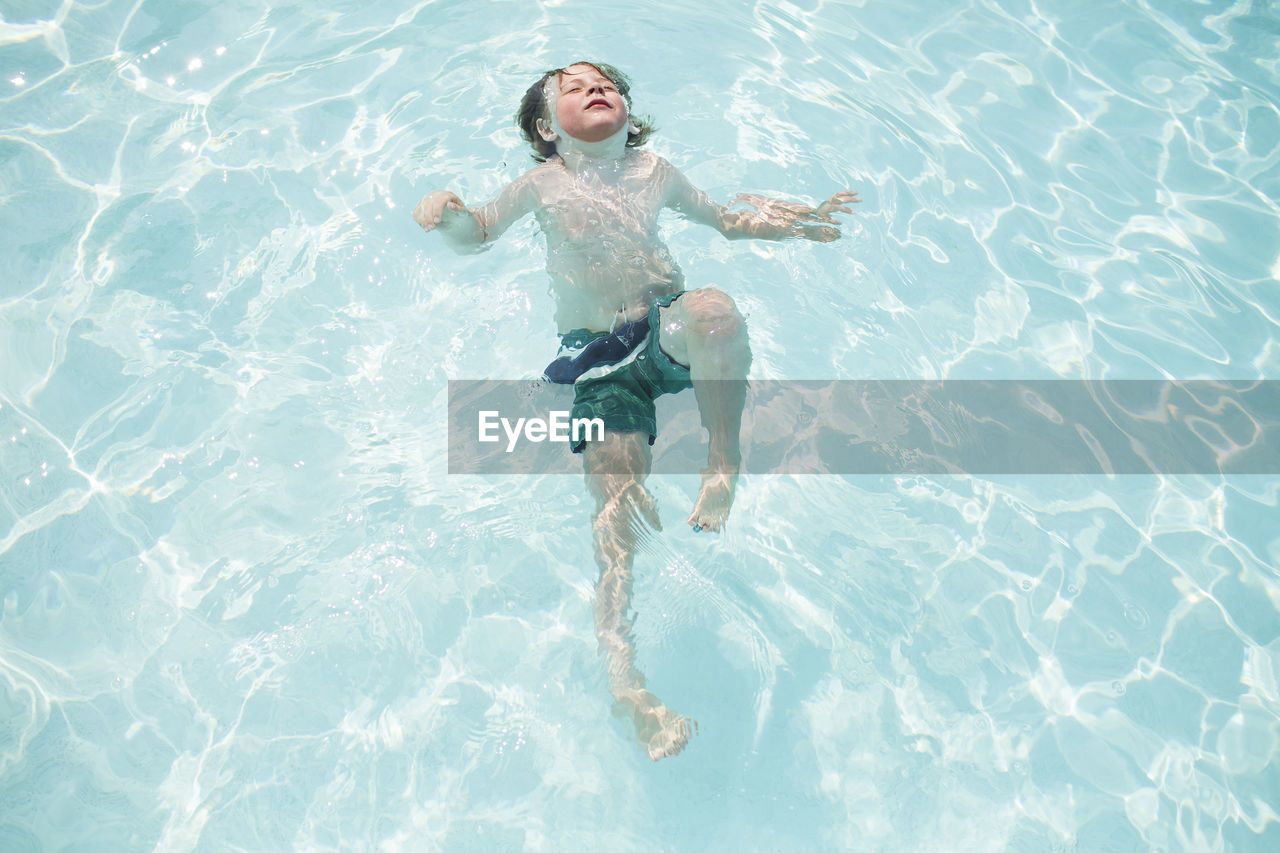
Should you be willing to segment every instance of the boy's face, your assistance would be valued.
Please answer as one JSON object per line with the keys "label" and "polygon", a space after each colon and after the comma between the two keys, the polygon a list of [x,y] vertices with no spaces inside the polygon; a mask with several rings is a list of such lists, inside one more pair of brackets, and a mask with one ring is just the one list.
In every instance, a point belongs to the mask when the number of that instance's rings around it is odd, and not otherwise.
{"label": "boy's face", "polygon": [[627,126],[629,119],[625,102],[612,81],[590,65],[572,65],[547,82],[556,88],[555,110],[558,123],[565,134],[584,142],[599,142],[612,136]]}

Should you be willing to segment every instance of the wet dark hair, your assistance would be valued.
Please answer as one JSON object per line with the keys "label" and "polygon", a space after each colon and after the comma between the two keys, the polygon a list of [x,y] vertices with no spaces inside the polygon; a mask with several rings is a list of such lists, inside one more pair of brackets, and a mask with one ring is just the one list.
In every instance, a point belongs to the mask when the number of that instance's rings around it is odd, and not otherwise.
{"label": "wet dark hair", "polygon": [[563,67],[546,71],[535,84],[528,89],[522,99],[514,121],[534,150],[532,157],[537,162],[542,163],[557,152],[555,143],[543,139],[536,128],[537,119],[549,118],[544,90],[545,84],[553,75],[557,77],[568,68],[579,65],[590,66],[613,83],[626,104],[630,120],[639,130],[635,132],[629,131],[626,146],[633,148],[643,145],[656,129],[651,118],[631,115],[632,105],[629,94],[631,85],[627,77],[615,67],[604,63],[589,61],[577,61]]}

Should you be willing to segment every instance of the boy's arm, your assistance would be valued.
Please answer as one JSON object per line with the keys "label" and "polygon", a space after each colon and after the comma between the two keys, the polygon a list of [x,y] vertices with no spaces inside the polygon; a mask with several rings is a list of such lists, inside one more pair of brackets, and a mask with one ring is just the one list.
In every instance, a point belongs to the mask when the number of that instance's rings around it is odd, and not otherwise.
{"label": "boy's arm", "polygon": [[[830,215],[836,212],[853,213],[845,204],[861,202],[855,191],[839,192],[817,208],[749,194],[741,194],[726,206],[718,205],[704,193],[693,186],[679,170],[672,167],[666,204],[691,220],[712,227],[730,239],[750,237],[775,240],[798,237],[825,242],[837,239],[840,235],[837,221]],[[751,204],[755,210],[729,210],[737,203]]]}
{"label": "boy's arm", "polygon": [[498,237],[514,222],[532,210],[530,181],[527,173],[499,192],[498,196],[486,204],[477,208],[468,208],[458,196],[449,191],[435,191],[425,196],[417,205],[412,215],[425,231],[438,230],[447,245],[457,253],[475,252]]}

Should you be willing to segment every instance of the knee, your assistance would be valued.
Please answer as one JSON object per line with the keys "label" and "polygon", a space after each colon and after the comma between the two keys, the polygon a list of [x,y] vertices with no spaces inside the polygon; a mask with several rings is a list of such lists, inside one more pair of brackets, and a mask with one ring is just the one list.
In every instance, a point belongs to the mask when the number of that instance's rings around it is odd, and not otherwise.
{"label": "knee", "polygon": [[692,328],[701,334],[734,336],[740,333],[744,326],[745,321],[732,298],[726,293],[714,287],[706,287],[688,293],[680,298],[691,321]]}

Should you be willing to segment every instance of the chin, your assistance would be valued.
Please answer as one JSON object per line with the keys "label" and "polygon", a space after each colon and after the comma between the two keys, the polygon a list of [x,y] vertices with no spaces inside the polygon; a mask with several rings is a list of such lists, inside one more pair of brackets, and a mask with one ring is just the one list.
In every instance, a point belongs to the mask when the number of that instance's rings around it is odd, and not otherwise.
{"label": "chin", "polygon": [[626,127],[625,121],[622,125],[605,128],[592,128],[584,130],[582,135],[577,137],[582,141],[594,143],[604,141],[616,135]]}

